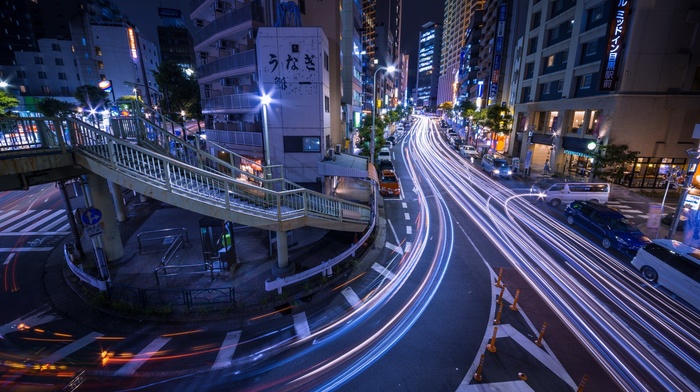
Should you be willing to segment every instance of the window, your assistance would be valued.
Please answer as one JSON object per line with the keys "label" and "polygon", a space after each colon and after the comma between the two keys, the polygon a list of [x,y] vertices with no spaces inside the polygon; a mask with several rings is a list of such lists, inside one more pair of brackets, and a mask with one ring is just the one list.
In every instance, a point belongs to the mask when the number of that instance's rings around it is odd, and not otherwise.
{"label": "window", "polygon": [[22,85],[20,85],[19,88],[21,93],[27,93],[27,91],[26,86]]}
{"label": "window", "polygon": [[533,37],[529,39],[528,50],[527,55],[535,53],[538,49],[537,47],[538,45],[538,37]]}
{"label": "window", "polygon": [[38,56],[36,56],[35,59],[35,64],[39,65],[43,65],[44,63],[43,58]]}
{"label": "window", "polygon": [[62,51],[61,50],[60,45],[56,43],[53,43],[52,46],[52,50],[58,52]]}
{"label": "window", "polygon": [[98,61],[97,64],[98,64],[98,68],[99,70],[103,70],[104,68],[104,63],[102,61]]}
{"label": "window", "polygon": [[24,70],[17,70],[16,73],[18,78],[26,78],[26,74]]}
{"label": "window", "polygon": [[95,48],[95,52],[96,56],[102,56],[102,52],[100,47],[96,46]]}
{"label": "window", "polygon": [[59,66],[63,66],[64,64],[63,59],[59,58],[55,58],[55,65]]}
{"label": "window", "polygon": [[42,86],[42,88],[41,89],[43,94],[50,94],[50,88],[47,86]]}
{"label": "window", "polygon": [[59,80],[67,80],[67,78],[66,73],[62,72],[59,72],[58,75]]}
{"label": "window", "polygon": [[545,59],[546,67],[551,67],[555,64],[554,63],[555,56],[553,55],[549,56]]}
{"label": "window", "polygon": [[318,137],[302,137],[302,141],[303,151],[306,152],[317,152],[321,150],[320,145],[320,138]]}
{"label": "window", "polygon": [[541,86],[541,93],[542,95],[546,95],[550,94],[550,84],[548,81],[547,83],[543,83]]}
{"label": "window", "polygon": [[70,94],[69,88],[65,86],[61,86],[61,95],[65,96],[69,96]]}
{"label": "window", "polygon": [[534,13],[531,18],[531,29],[534,29],[540,26],[541,20],[541,11],[537,11],[539,12]]}
{"label": "window", "polygon": [[586,112],[584,111],[574,111],[571,123],[570,125],[571,129],[571,133],[578,133],[580,129],[583,125],[584,123],[584,119]]}
{"label": "window", "polygon": [[324,68],[325,70],[329,70],[329,58],[328,54],[324,52],[324,56],[323,58],[324,64]]}
{"label": "window", "polygon": [[556,83],[557,87],[557,92],[561,93],[563,90],[564,83],[563,80],[560,80],[552,83]]}
{"label": "window", "polygon": [[599,119],[600,111],[598,110],[594,110],[590,112],[590,113],[588,125],[586,130],[586,134],[597,134],[599,130]]}
{"label": "window", "polygon": [[561,64],[567,64],[568,60],[568,50],[567,50],[560,52]]}
{"label": "window", "polygon": [[530,102],[530,94],[531,90],[530,86],[526,86],[522,88],[521,93],[520,101],[521,103],[525,103]]}
{"label": "window", "polygon": [[589,89],[591,86],[592,78],[592,74],[586,74],[588,75],[584,75],[580,76],[580,80],[579,87],[581,89]]}
{"label": "window", "polygon": [[38,78],[41,79],[47,79],[47,75],[46,72],[42,71],[38,71]]}
{"label": "window", "polygon": [[324,108],[325,112],[329,113],[330,111],[330,101],[328,96],[324,96]]}
{"label": "window", "polygon": [[584,45],[584,56],[588,57],[589,56],[595,55],[597,51],[597,42],[593,41],[595,42],[589,42],[585,44]]}

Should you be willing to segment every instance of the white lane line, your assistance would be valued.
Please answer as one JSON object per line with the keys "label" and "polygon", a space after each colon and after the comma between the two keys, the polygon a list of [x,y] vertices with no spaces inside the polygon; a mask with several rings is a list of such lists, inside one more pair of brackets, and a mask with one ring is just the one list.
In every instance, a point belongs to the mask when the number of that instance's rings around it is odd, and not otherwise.
{"label": "white lane line", "polygon": [[391,280],[394,280],[395,276],[395,274],[388,270],[384,267],[377,263],[372,264],[372,269],[373,269],[382,275]]}
{"label": "white lane line", "polygon": [[412,226],[406,226],[406,233],[407,235],[411,235],[413,234],[412,230]]}
{"label": "white lane line", "polygon": [[31,247],[27,248],[0,248],[0,252],[19,252],[17,253],[26,252],[41,252],[50,251],[54,249],[53,247]]}
{"label": "white lane line", "polygon": [[10,253],[3,264],[3,266],[4,266],[8,265],[12,258],[14,257],[15,253]]}
{"label": "white lane line", "polygon": [[228,332],[218,352],[217,357],[211,369],[217,369],[229,366],[238,344],[242,331],[234,331]]}
{"label": "white lane line", "polygon": [[29,326],[29,327],[43,324],[58,319],[58,316],[54,313],[48,314],[51,309],[49,305],[44,305],[10,322],[0,326],[0,338],[5,334],[15,331],[21,325]]}
{"label": "white lane line", "polygon": [[393,245],[392,243],[386,242],[385,243],[385,247],[396,253],[403,255],[404,253],[403,249],[399,246]]}
{"label": "white lane line", "polygon": [[390,228],[392,233],[393,233],[394,237],[395,240],[397,244],[400,244],[400,242],[397,235],[395,230],[390,220],[388,218],[386,221]]}
{"label": "white lane line", "polygon": [[[34,213],[34,210],[27,210],[9,219],[7,219],[3,220],[3,224],[0,227],[1,230],[6,230],[5,227],[6,226],[11,224],[18,220],[19,220],[30,214]],[[16,211],[12,211],[10,212],[14,212]],[[8,214],[3,215],[4,216]]]}
{"label": "white lane line", "polygon": [[[5,214],[0,215],[0,221],[5,222],[9,216],[16,214],[20,210],[10,210],[10,211],[3,213]],[[1,210],[0,212],[2,212]]]}
{"label": "white lane line", "polygon": [[402,203],[402,208],[406,209],[407,207],[407,203],[403,202]]}
{"label": "white lane line", "polygon": [[412,247],[412,242],[406,242],[405,245],[404,253],[409,253]]}
{"label": "white lane line", "polygon": [[353,308],[358,306],[361,302],[361,300],[357,294],[353,291],[351,287],[348,287],[341,291],[341,292],[344,296],[348,302]]}
{"label": "white lane line", "polygon": [[[47,230],[55,225],[63,223],[66,218],[64,215],[61,219],[54,219],[63,214],[65,214],[65,210],[58,210],[47,216],[37,221],[33,224],[22,229],[21,232],[26,232],[34,229],[42,225],[44,230]],[[54,220],[49,224],[44,224],[50,220]],[[42,231],[41,229],[38,231]]]}
{"label": "white lane line", "polygon": [[406,220],[410,220],[410,214],[408,213],[404,213],[405,219]]}
{"label": "white lane line", "polygon": [[113,374],[120,376],[131,376],[148,360],[157,353],[160,348],[161,348],[172,339],[169,338],[158,337],[136,355],[128,362]]}
{"label": "white lane line", "polygon": [[[41,235],[45,236],[52,235],[66,235],[70,234],[70,231],[35,231],[31,232],[0,232],[0,236],[6,237],[9,236],[20,236]],[[59,229],[68,229],[67,225]]]}
{"label": "white lane line", "polygon": [[36,219],[40,218],[44,215],[50,212],[50,210],[39,210],[41,211],[37,211],[34,215],[29,216],[25,219],[22,220],[11,226],[4,229],[6,231],[14,231],[21,227],[31,223],[32,222]]}
{"label": "white lane line", "polygon": [[40,360],[42,364],[52,364],[61,359],[77,351],[91,343],[96,339],[104,335],[97,332],[93,332],[65,346],[46,357]]}
{"label": "white lane line", "polygon": [[293,315],[294,327],[296,333],[299,338],[302,339],[306,338],[310,336],[310,330],[306,316],[304,311]]}

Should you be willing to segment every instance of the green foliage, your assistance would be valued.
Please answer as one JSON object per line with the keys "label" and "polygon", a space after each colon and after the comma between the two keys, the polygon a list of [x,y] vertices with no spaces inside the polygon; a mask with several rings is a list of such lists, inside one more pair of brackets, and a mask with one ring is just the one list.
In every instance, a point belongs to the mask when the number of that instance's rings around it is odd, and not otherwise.
{"label": "green foliage", "polygon": [[[359,155],[370,157],[370,143],[372,131],[372,115],[364,116],[361,127],[359,128],[360,144],[361,151]],[[389,123],[382,116],[378,116],[375,121],[375,158],[380,148],[384,145],[385,141],[383,135],[383,130]]]}
{"label": "green foliage", "polygon": [[464,100],[459,103],[455,108],[455,110],[459,112],[462,118],[467,118],[474,117],[474,116],[476,112],[476,105],[472,102],[468,100]]}
{"label": "green foliage", "polygon": [[639,151],[630,151],[627,145],[622,145],[611,144],[598,147],[598,151],[594,154],[593,169],[593,176],[607,181],[616,182],[622,180],[627,166],[634,163],[639,155]]}
{"label": "green foliage", "polygon": [[111,104],[108,93],[96,86],[88,85],[84,85],[77,88],[74,96],[86,110],[94,109],[99,111],[108,108]]}
{"label": "green foliage", "polygon": [[72,114],[76,112],[76,106],[72,103],[64,101],[58,100],[54,98],[47,97],[43,99],[37,103],[37,110],[43,115],[47,117],[67,117]]}
{"label": "green foliage", "polygon": [[182,122],[181,111],[185,111],[187,117],[201,120],[204,118],[201,112],[199,86],[196,77],[193,75],[188,77],[182,68],[176,62],[169,61],[160,64],[157,71],[154,72],[156,82],[159,86],[160,91],[164,94],[164,99],[161,104],[162,112],[173,120]]}
{"label": "green foliage", "polygon": [[496,105],[495,104],[489,106],[484,110],[476,112],[474,117],[477,118],[477,113],[479,118],[478,123],[484,127],[489,128],[491,132],[500,133],[507,135],[511,133],[511,127],[513,120],[510,109],[506,106]]}
{"label": "green foliage", "polygon": [[19,100],[13,96],[8,94],[4,91],[0,91],[0,115],[9,115],[11,110],[19,105]]}

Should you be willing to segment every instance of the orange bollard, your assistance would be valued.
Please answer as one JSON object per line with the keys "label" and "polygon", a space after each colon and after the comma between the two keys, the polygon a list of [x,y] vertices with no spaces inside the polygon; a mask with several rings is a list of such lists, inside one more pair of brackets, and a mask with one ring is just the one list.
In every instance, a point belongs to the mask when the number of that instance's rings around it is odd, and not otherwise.
{"label": "orange bollard", "polygon": [[587,382],[589,378],[590,377],[586,374],[585,373],[578,387],[577,392],[583,392],[585,385]]}
{"label": "orange bollard", "polygon": [[535,342],[536,345],[541,347],[542,346],[541,342],[545,331],[547,326],[547,322],[544,322],[542,327],[538,338]]}
{"label": "orange bollard", "polygon": [[494,320],[494,324],[499,325],[500,323],[500,319],[502,312],[503,308],[503,304],[502,301],[499,307],[499,309],[497,312],[496,319]]}
{"label": "orange bollard", "polygon": [[503,268],[500,268],[496,283],[495,282],[495,286],[501,288],[501,282],[503,270]]}
{"label": "orange bollard", "polygon": [[497,301],[498,304],[502,304],[502,299],[504,292],[506,288],[506,285],[502,285],[501,288],[500,294],[499,295]]}
{"label": "orange bollard", "polygon": [[496,350],[495,342],[497,334],[498,327],[496,326],[494,326],[494,330],[490,343],[486,345],[488,346],[486,347],[490,352],[494,353],[498,350]]}
{"label": "orange bollard", "polygon": [[517,304],[520,292],[519,288],[518,290],[517,288],[512,305],[509,308],[513,311],[518,311]]}
{"label": "orange bollard", "polygon": [[481,372],[482,372],[485,355],[486,354],[481,354],[480,360],[476,372],[473,377],[475,381],[482,381],[482,377]]}

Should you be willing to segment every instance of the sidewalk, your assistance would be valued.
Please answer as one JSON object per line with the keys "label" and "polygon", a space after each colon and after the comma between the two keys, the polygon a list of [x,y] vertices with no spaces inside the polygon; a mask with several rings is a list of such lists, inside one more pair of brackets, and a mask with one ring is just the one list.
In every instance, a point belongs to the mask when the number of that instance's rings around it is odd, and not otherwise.
{"label": "sidewalk", "polygon": [[[73,291],[85,301],[97,306],[101,311],[119,316],[169,320],[195,317],[199,313],[218,313],[226,317],[268,311],[305,296],[331,282],[318,275],[301,283],[285,287],[282,294],[265,290],[265,281],[275,279],[273,268],[277,262],[276,248],[270,246],[269,231],[245,226],[235,226],[233,238],[238,262],[228,270],[215,263],[217,268],[206,270],[199,221],[213,219],[197,213],[176,208],[156,200],[140,201],[133,196],[128,204],[128,219],[119,225],[125,255],[119,260],[109,263],[112,286],[109,301],[100,300],[97,291],[73,278],[67,267],[63,268],[63,274]],[[332,259],[349,249],[362,233],[339,232],[311,227],[303,227],[292,231],[289,238],[288,259],[297,273],[307,270]],[[369,205],[370,193],[369,182],[344,178],[333,191],[338,197]],[[173,238],[145,243],[139,248],[139,233],[173,228],[175,233],[187,233],[181,246],[164,265],[164,259]],[[88,260],[84,265],[91,267],[95,259],[93,246],[88,236],[84,235],[81,241]],[[349,258],[339,264],[334,270],[345,270],[352,267],[362,255],[357,253],[355,258]]]}

